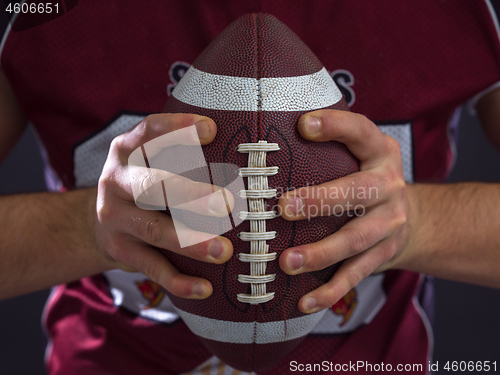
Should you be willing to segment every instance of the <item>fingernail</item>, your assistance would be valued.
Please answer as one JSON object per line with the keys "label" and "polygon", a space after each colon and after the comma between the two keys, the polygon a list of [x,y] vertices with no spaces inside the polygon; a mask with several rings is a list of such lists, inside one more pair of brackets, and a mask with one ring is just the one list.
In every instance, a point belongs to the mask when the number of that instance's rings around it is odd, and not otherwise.
{"label": "fingernail", "polygon": [[211,210],[217,213],[227,213],[227,209],[225,200],[223,195],[220,191],[213,194],[212,195],[209,199],[209,206]]}
{"label": "fingernail", "polygon": [[207,293],[203,284],[199,282],[196,282],[192,287],[192,293],[199,296],[203,296]]}
{"label": "fingernail", "polygon": [[294,216],[301,214],[301,211],[304,206],[303,200],[295,196],[294,196],[287,198],[287,203],[285,208],[285,212],[289,215]]}
{"label": "fingernail", "polygon": [[321,128],[321,121],[317,118],[312,116],[307,118],[305,125],[305,129],[306,131],[309,135],[313,135],[319,132]]}
{"label": "fingernail", "polygon": [[303,267],[305,263],[304,257],[300,253],[296,252],[292,252],[288,255],[287,260],[287,262],[289,267],[294,270],[297,270]]}
{"label": "fingernail", "polygon": [[208,247],[208,252],[214,259],[218,259],[222,258],[225,254],[226,250],[225,246],[223,242],[217,239],[213,239],[210,243]]}
{"label": "fingernail", "polygon": [[306,311],[310,311],[314,309],[318,306],[318,302],[317,301],[314,297],[310,296],[304,299],[303,306]]}
{"label": "fingernail", "polygon": [[201,121],[196,123],[195,126],[196,131],[193,132],[195,136],[196,137],[200,139],[204,139],[208,137],[210,133],[210,128],[208,123],[204,120]]}

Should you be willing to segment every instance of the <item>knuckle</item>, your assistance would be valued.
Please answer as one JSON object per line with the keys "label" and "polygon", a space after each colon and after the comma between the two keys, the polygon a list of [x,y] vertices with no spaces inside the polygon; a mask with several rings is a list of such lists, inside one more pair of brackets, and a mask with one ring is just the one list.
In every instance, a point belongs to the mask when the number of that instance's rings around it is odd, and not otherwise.
{"label": "knuckle", "polygon": [[198,198],[203,197],[203,193],[212,193],[212,189],[205,189],[205,185],[203,183],[186,179],[179,176],[174,176],[172,179],[178,186],[182,188],[182,195],[185,197],[186,201],[194,200]]}
{"label": "knuckle", "polygon": [[124,135],[120,135],[116,137],[111,141],[110,148],[112,150],[121,149],[123,145],[124,137]]}
{"label": "knuckle", "polygon": [[108,236],[105,241],[105,245],[103,247],[103,253],[105,257],[111,260],[120,264],[125,264],[127,261],[127,256],[126,245],[121,235],[115,233]]}
{"label": "knuckle", "polygon": [[300,209],[299,213],[306,216],[311,217],[317,216],[321,212],[320,207],[322,208],[327,202],[328,195],[325,187],[317,187],[313,188],[302,188],[297,191],[298,193],[296,196],[301,199],[304,205]]}
{"label": "knuckle", "polygon": [[185,281],[185,279],[177,275],[173,275],[169,279],[165,278],[165,284],[163,284],[167,290],[175,296],[183,298],[187,297],[192,294],[192,287],[191,283]]}
{"label": "knuckle", "polygon": [[138,131],[146,133],[148,132],[148,130],[152,128],[156,121],[155,120],[156,116],[154,115],[147,115],[142,121],[138,123],[137,128]]}
{"label": "knuckle", "polygon": [[119,172],[118,168],[111,167],[113,168],[105,168],[105,169],[99,178],[98,185],[98,194],[100,198],[104,203],[102,204],[100,208],[110,208],[105,206],[110,206],[106,202],[118,192],[122,188],[117,180],[117,175],[121,172]]}
{"label": "knuckle", "polygon": [[198,243],[194,245],[189,246],[182,248],[182,255],[183,255],[192,259],[202,260],[207,261],[212,261],[212,257],[210,255],[208,251],[208,246],[210,242],[211,241],[205,241],[207,242]]}
{"label": "knuckle", "polygon": [[354,229],[347,229],[343,231],[346,239],[347,245],[347,250],[350,256],[355,255],[367,249],[369,245],[369,236],[364,232]]}
{"label": "knuckle", "polygon": [[384,144],[388,152],[388,153],[400,155],[401,153],[400,145],[398,141],[394,138],[387,135],[384,135],[384,140],[385,140]]}
{"label": "knuckle", "polygon": [[147,196],[151,194],[150,188],[155,184],[155,176],[153,173],[149,173],[149,169],[147,174],[146,172],[143,176],[142,175],[139,181],[139,192],[145,196],[143,197],[149,197]]}
{"label": "knuckle", "polygon": [[114,172],[109,169],[104,172],[103,172],[99,178],[98,184],[99,190],[103,190],[106,191],[116,183],[114,180]]}
{"label": "knuckle", "polygon": [[372,189],[378,189],[380,184],[380,178],[377,177],[374,172],[368,171],[364,171],[364,172],[359,174],[355,181],[356,189],[359,191],[363,191],[368,192]]}
{"label": "knuckle", "polygon": [[334,124],[341,125],[347,123],[349,123],[350,119],[350,118],[353,114],[352,112],[335,110],[329,109],[323,109],[325,110],[320,110],[318,111],[318,115],[325,118],[330,120],[329,123]]}
{"label": "knuckle", "polygon": [[305,258],[308,259],[308,268],[316,270],[324,269],[330,265],[330,254],[331,248],[324,246],[319,246],[314,249],[314,251]]}
{"label": "knuckle", "polygon": [[401,227],[407,224],[408,220],[408,216],[406,210],[402,207],[398,207],[393,214],[393,217],[394,227],[397,228]]}
{"label": "knuckle", "polygon": [[164,117],[165,121],[171,123],[176,122],[180,122],[185,121],[194,123],[196,115],[192,114],[184,113],[174,113],[170,112],[168,113],[162,114]]}
{"label": "knuckle", "polygon": [[120,163],[124,162],[133,151],[133,146],[131,143],[130,137],[126,133],[116,137],[111,141],[110,146],[109,153],[104,167],[104,171],[106,171],[107,167],[116,163]]}
{"label": "knuckle", "polygon": [[359,125],[365,128],[371,128],[372,123],[365,115],[358,113],[356,115]]}
{"label": "knuckle", "polygon": [[149,264],[146,268],[146,274],[152,281],[162,285],[161,281],[165,281],[160,279],[161,274],[159,268],[154,264]]}
{"label": "knuckle", "polygon": [[403,177],[401,172],[398,170],[399,171],[395,171],[395,175],[393,178],[392,185],[395,191],[399,192],[403,192],[406,191],[406,183]]}
{"label": "knuckle", "polygon": [[395,198],[397,199],[392,199],[385,207],[389,219],[389,223],[392,224],[392,228],[396,228],[401,227],[407,224],[408,220],[407,202],[403,193],[402,196]]}
{"label": "knuckle", "polygon": [[357,272],[353,270],[352,270],[347,271],[345,275],[347,286],[346,290],[347,289],[348,291],[352,289],[357,286],[362,279],[362,276]]}
{"label": "knuckle", "polygon": [[386,179],[388,183],[392,186],[394,191],[398,191],[405,190],[406,188],[406,183],[404,179],[404,176],[402,168],[400,163],[396,163],[398,164],[387,168],[386,171]]}
{"label": "knuckle", "polygon": [[400,170],[396,168],[387,168],[384,174],[381,174],[378,178],[379,184],[384,195],[388,197],[397,196],[405,192],[406,188],[406,183],[402,174]]}
{"label": "knuckle", "polygon": [[101,204],[96,207],[96,212],[98,219],[100,223],[104,223],[113,222],[117,217],[117,211],[112,205],[105,203]]}
{"label": "knuckle", "polygon": [[147,140],[151,139],[152,130],[154,130],[157,123],[158,122],[157,115],[153,114],[147,116],[136,125],[132,130],[135,136],[139,141],[139,143],[143,143]]}
{"label": "knuckle", "polygon": [[366,136],[370,136],[371,135],[373,131],[379,131],[377,126],[363,114],[356,114],[357,124],[359,129],[361,129],[362,134]]}
{"label": "knuckle", "polygon": [[390,260],[397,254],[399,246],[398,245],[397,241],[393,240],[394,241],[390,241],[386,249],[385,248],[384,256],[383,261],[384,259],[384,263]]}
{"label": "knuckle", "polygon": [[146,238],[148,243],[156,245],[162,244],[165,234],[165,227],[163,221],[158,217],[153,218],[147,221],[144,227],[144,235]]}
{"label": "knuckle", "polygon": [[120,253],[120,249],[121,247],[118,240],[117,240],[116,236],[111,236],[111,237],[107,239],[105,248],[106,250],[106,254],[114,260],[119,259]]}
{"label": "knuckle", "polygon": [[387,241],[387,243],[378,250],[379,252],[379,264],[380,262],[379,268],[383,267],[382,268],[394,258],[397,253],[398,247],[396,241]]}

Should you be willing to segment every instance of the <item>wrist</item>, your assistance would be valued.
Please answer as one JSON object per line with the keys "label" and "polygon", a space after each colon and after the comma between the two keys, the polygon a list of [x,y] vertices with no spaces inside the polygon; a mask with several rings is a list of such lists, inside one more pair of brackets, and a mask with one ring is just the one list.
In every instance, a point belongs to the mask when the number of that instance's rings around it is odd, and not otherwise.
{"label": "wrist", "polygon": [[416,249],[418,249],[419,230],[420,210],[419,201],[420,185],[416,184],[406,184],[406,206],[407,213],[405,225],[401,229],[399,244],[399,248],[394,258],[389,263],[387,268],[409,270],[413,270],[413,266],[416,260]]}
{"label": "wrist", "polygon": [[89,257],[89,262],[95,269],[94,273],[98,273],[115,268],[118,266],[114,260],[107,254],[102,243],[99,239],[96,215],[97,187],[86,189],[81,189],[81,201],[80,203],[82,210],[80,211],[85,213],[82,217],[81,230],[78,231],[78,236],[81,240],[81,248],[86,251]]}

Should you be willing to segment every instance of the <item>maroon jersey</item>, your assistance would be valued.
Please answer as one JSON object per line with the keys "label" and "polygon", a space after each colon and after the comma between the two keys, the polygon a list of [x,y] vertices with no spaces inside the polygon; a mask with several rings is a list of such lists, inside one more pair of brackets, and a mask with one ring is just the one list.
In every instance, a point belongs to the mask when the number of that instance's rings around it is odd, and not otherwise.
{"label": "maroon jersey", "polygon": [[[190,1],[138,2],[113,1],[81,2],[63,16],[36,27],[15,33],[8,31],[2,41],[1,65],[24,111],[36,129],[47,155],[49,184],[54,188],[69,189],[96,185],[112,139],[135,125],[147,114],[161,111],[169,94],[190,65],[214,37],[239,16],[251,12],[270,12],[292,29],[310,47],[338,84],[352,111],[362,113],[379,125],[380,129],[400,141],[406,181],[441,181],[446,175],[454,158],[449,129],[457,120],[457,110],[464,102],[500,81],[500,47],[497,22],[488,1],[432,1],[416,2],[386,1],[382,4],[360,1],[212,1]],[[160,288],[142,275],[112,271],[55,288],[46,307],[44,320],[49,341],[46,359],[50,374],[110,374],[231,373],[230,369],[211,355],[188,329]],[[421,364],[423,373],[433,346],[430,326],[419,300],[423,276],[409,272],[390,271],[368,277],[329,310],[303,343],[283,360],[262,374],[277,374],[309,368],[311,372],[349,371],[356,362],[359,373],[377,371],[367,365],[388,364],[395,370],[399,364]]]}

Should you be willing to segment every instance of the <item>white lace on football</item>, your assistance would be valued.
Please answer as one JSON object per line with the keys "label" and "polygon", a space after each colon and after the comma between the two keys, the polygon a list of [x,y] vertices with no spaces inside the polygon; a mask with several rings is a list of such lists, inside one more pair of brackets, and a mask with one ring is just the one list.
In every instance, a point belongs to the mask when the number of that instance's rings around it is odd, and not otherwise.
{"label": "white lace on football", "polygon": [[251,294],[238,294],[237,299],[241,302],[253,304],[265,303],[273,299],[275,293],[267,293],[266,284],[275,280],[276,274],[266,274],[267,262],[275,260],[277,253],[269,253],[269,245],[265,242],[276,237],[276,231],[266,231],[266,220],[276,218],[276,211],[265,211],[264,199],[276,197],[277,189],[268,189],[268,176],[276,175],[279,171],[278,167],[266,167],[266,160],[267,152],[280,150],[278,144],[261,141],[257,143],[251,143],[241,144],[237,147],[237,151],[249,154],[248,167],[240,168],[237,174],[248,178],[248,190],[243,190],[239,193],[240,197],[248,199],[249,212],[243,211],[239,212],[239,217],[243,220],[250,220],[250,232],[239,232],[238,237],[244,241],[250,241],[250,254],[243,253],[238,255],[240,261],[250,263],[250,275],[238,275],[238,281],[251,284]]}

